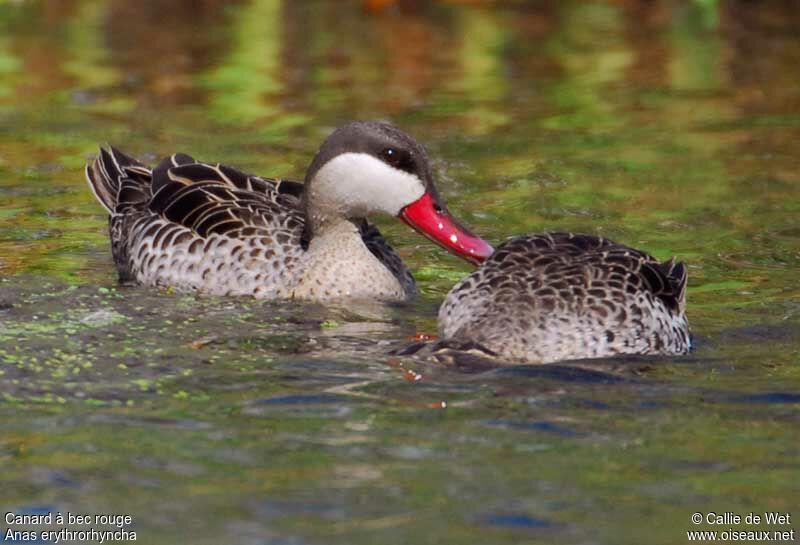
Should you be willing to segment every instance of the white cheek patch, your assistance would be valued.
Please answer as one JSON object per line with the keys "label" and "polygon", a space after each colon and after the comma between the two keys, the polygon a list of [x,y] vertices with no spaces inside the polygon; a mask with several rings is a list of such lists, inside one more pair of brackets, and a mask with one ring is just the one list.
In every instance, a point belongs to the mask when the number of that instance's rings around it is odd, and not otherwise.
{"label": "white cheek patch", "polygon": [[418,176],[399,170],[368,154],[350,152],[336,156],[320,168],[313,180],[313,191],[316,199],[337,207],[349,215],[359,216],[374,212],[381,212],[396,216],[403,208],[419,199],[425,192],[425,186]]}

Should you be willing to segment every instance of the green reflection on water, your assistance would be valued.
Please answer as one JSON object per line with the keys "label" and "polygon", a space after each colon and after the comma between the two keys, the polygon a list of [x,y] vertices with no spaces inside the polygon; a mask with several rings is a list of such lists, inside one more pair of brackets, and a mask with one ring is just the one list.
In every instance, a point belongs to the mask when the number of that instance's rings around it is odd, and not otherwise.
{"label": "green reflection on water", "polygon": [[200,79],[200,83],[214,89],[215,93],[208,103],[208,113],[220,121],[234,123],[246,123],[267,117],[274,119],[281,113],[272,103],[266,100],[266,95],[278,93],[282,88],[277,73],[280,69],[281,19],[281,2],[277,0],[268,0],[253,3],[240,10],[233,24],[234,33],[231,39],[231,53],[207,76]]}

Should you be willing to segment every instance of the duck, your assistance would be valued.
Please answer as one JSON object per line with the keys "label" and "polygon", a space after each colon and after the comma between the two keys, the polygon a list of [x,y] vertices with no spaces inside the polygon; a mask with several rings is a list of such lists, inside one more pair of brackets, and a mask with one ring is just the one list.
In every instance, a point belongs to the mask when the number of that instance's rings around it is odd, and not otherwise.
{"label": "duck", "polygon": [[448,211],[434,185],[430,162],[424,147],[402,130],[383,121],[353,121],[333,131],[323,142],[310,163],[303,182],[256,176],[222,164],[201,162],[184,153],[171,154],[152,169],[114,147],[101,148],[97,157],[86,166],[85,175],[92,193],[108,213],[112,256],[121,282],[212,295],[248,295],[263,299],[299,299],[317,301],[349,299],[404,301],[418,293],[413,277],[400,257],[367,217],[374,214],[395,216],[431,240],[465,260],[478,264],[494,252],[491,245],[462,226]]}
{"label": "duck", "polygon": [[[538,364],[609,357],[628,354],[649,355],[679,355],[688,353],[692,346],[686,311],[687,267],[673,258],[663,263],[644,252],[596,235],[552,232],[519,236],[502,243],[484,263],[450,290],[438,312],[439,339],[428,348],[428,354],[440,360],[452,362],[460,357],[524,364]],[[413,354],[422,347],[412,345],[401,353]]]}

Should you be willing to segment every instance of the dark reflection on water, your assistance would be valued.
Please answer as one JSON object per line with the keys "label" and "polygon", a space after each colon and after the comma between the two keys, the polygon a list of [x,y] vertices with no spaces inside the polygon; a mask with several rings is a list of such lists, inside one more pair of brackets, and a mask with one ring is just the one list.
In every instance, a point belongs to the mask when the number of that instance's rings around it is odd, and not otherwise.
{"label": "dark reflection on water", "polygon": [[542,528],[549,528],[553,524],[545,520],[539,519],[523,514],[491,514],[484,517],[485,524],[496,526],[531,529]]}
{"label": "dark reflection on water", "polygon": [[[131,514],[142,543],[676,543],[695,511],[789,511],[797,505],[798,344],[800,241],[800,12],[794,2],[470,2],[404,1],[381,9],[379,1],[102,2],[93,0],[33,0],[0,4],[0,481],[6,510]],[[523,231],[561,230],[597,232],[667,258],[675,254],[689,265],[689,315],[698,348],[689,358],[632,358],[504,368],[478,358],[448,362],[390,353],[418,332],[433,333],[438,302],[470,267],[442,254],[402,225],[386,219],[381,225],[413,270],[424,293],[406,306],[362,305],[345,307],[188,297],[140,288],[116,288],[104,217],[85,186],[81,168],[101,143],[111,142],[151,162],[178,149],[258,173],[298,178],[330,128],[352,118],[384,118],[398,123],[428,145],[443,196],[465,222],[494,242]]]}
{"label": "dark reflection on water", "polygon": [[737,400],[746,403],[758,403],[777,404],[792,403],[796,404],[800,403],[800,393],[788,392],[768,392],[770,393],[756,394],[747,396],[743,396]]}

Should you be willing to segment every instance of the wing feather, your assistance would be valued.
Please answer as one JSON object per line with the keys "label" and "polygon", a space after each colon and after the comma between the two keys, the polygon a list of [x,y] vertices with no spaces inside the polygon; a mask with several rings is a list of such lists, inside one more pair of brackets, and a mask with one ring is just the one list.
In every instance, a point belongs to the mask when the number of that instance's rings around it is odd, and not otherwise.
{"label": "wing feather", "polygon": [[661,300],[671,309],[683,308],[685,301],[685,292],[687,276],[685,265],[672,259],[663,264],[647,253],[609,240],[599,236],[558,232],[516,237],[501,245],[490,259],[501,261],[498,266],[515,267],[517,256],[523,256],[537,267],[546,264],[542,270],[543,274],[564,273],[575,263],[594,271],[593,275],[622,276],[628,284],[648,291]]}

